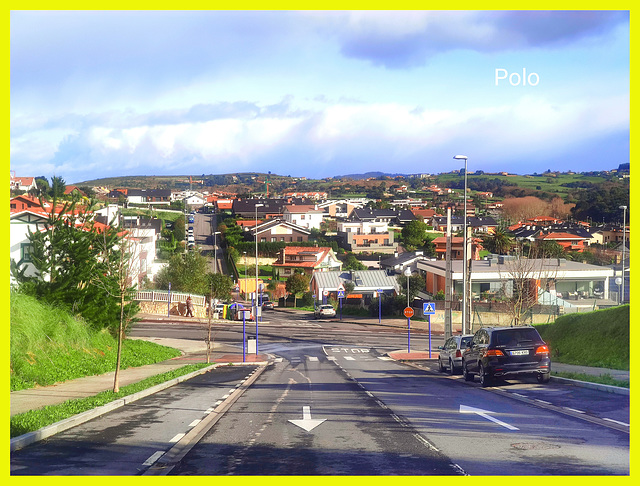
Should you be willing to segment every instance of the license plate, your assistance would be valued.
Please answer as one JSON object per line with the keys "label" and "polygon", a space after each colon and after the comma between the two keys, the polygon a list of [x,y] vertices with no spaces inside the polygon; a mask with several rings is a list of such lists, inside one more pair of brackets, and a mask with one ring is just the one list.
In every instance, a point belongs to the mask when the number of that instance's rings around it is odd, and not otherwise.
{"label": "license plate", "polygon": [[517,350],[515,351],[510,351],[510,355],[515,356],[526,355],[530,354],[528,350]]}

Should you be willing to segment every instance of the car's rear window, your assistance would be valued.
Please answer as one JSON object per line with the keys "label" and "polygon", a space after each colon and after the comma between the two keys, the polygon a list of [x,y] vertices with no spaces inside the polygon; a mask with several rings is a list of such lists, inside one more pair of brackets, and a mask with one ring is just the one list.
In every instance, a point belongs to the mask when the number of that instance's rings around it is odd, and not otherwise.
{"label": "car's rear window", "polygon": [[512,329],[502,330],[494,332],[494,344],[499,346],[502,345],[516,345],[520,343],[534,342],[538,342],[542,341],[538,333],[535,329],[527,328],[514,328]]}
{"label": "car's rear window", "polygon": [[461,338],[461,348],[465,348],[468,343],[472,341],[473,336],[469,336],[467,337]]}

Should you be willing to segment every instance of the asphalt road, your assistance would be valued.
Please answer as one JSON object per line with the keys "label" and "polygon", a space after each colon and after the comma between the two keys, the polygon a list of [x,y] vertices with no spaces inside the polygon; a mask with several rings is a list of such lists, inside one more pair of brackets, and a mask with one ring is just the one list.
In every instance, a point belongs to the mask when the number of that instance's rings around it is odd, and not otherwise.
{"label": "asphalt road", "polygon": [[[189,475],[457,475],[629,475],[629,398],[557,383],[540,385],[535,381],[509,381],[498,387],[483,389],[478,384],[437,372],[435,363],[418,363],[418,367],[390,361],[384,353],[406,347],[406,333],[400,330],[312,319],[304,315],[294,315],[268,311],[259,327],[260,352],[278,357],[237,399],[210,429],[190,444],[186,453],[177,457],[166,453],[184,441],[195,421],[203,418],[246,377],[247,370],[211,372],[47,440],[11,455],[11,474],[56,475],[93,474],[107,475],[156,474]],[[132,331],[132,335],[202,340],[206,332],[204,324],[143,322]],[[215,339],[240,349],[241,323],[217,322]],[[424,350],[428,336],[415,334],[411,344]]]}

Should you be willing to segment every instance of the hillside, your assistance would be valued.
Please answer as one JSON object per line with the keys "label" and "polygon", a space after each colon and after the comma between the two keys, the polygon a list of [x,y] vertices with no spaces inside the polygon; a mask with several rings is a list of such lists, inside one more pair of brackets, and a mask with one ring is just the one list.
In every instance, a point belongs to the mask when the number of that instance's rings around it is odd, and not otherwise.
{"label": "hillside", "polygon": [[563,363],[625,370],[629,370],[630,364],[630,305],[623,306],[586,313],[571,314],[559,317],[554,323],[536,326],[542,337],[550,346],[552,353],[551,360]]}
{"label": "hillside", "polygon": [[[16,292],[10,292],[10,373],[11,391],[16,390],[49,385],[83,376],[99,374],[115,370],[117,347],[117,341],[106,331],[94,332],[81,320],[74,317],[65,311],[42,303],[32,297]],[[178,350],[139,340],[125,340],[122,358],[122,368],[134,367],[166,360],[179,355]]]}

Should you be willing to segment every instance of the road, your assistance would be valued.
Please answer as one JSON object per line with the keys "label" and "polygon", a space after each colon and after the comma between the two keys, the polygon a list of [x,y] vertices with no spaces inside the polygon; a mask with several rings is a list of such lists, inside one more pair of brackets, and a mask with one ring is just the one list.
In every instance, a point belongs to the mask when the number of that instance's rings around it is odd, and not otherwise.
{"label": "road", "polygon": [[[310,320],[308,316],[269,311],[259,327],[260,353],[272,353],[276,358],[237,399],[208,431],[191,443],[184,455],[171,454],[172,440],[219,401],[245,376],[218,375],[217,371],[125,408],[11,455],[11,474],[65,474],[283,475],[628,475],[629,469],[629,398],[552,382],[544,386],[532,381],[509,381],[496,388],[481,388],[478,383],[468,383],[459,377],[437,372],[435,364],[423,362],[413,367],[389,359],[385,353],[406,347],[406,334],[401,330],[343,323],[332,320]],[[135,335],[203,340],[204,326],[198,324],[142,322],[131,333]],[[215,339],[240,348],[241,324],[222,321],[217,323]],[[411,335],[416,349],[425,347],[426,335]],[[126,453],[126,459],[117,464],[115,458]]]}

